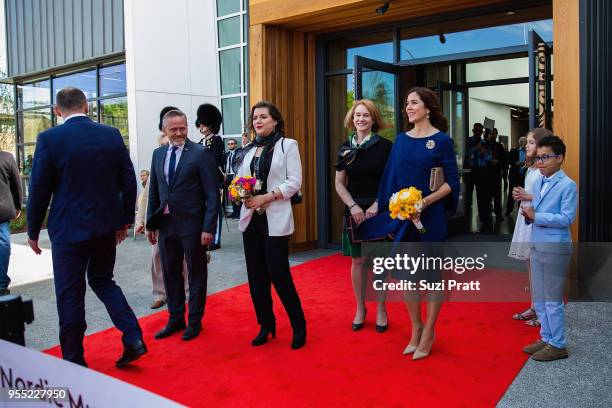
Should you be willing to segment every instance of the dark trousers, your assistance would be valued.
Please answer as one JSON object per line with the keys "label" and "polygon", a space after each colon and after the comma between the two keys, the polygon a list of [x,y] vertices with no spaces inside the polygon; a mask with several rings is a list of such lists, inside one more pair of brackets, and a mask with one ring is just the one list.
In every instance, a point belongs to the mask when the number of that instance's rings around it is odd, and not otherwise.
{"label": "dark trousers", "polygon": [[489,187],[490,194],[493,201],[493,207],[494,213],[498,216],[502,214],[502,177],[498,169],[489,169],[489,175],[488,179]]}
{"label": "dark trousers", "polygon": [[[222,204],[224,211],[229,201],[228,196],[228,188],[235,175],[231,174],[227,174],[227,180],[224,185],[223,193],[222,198]],[[232,218],[239,218],[240,207],[241,206],[233,202],[231,202],[232,208]]]}
{"label": "dark trousers", "polygon": [[260,215],[254,213],[249,225],[243,235],[243,239],[250,293],[253,301],[258,323],[263,327],[270,329],[275,327],[275,317],[273,311],[273,304],[271,292],[271,286],[273,285],[288,315],[294,330],[298,330],[304,328],[306,324],[305,318],[300,299],[291,276],[288,255],[289,236],[269,236],[266,214]]}
{"label": "dark trousers", "polygon": [[114,325],[123,333],[122,340],[124,345],[131,344],[142,338],[142,330],[120,287],[113,281],[113,272],[116,254],[116,241],[115,234],[111,233],[94,239],[75,243],[52,243],[52,254],[56,297],[60,329],[60,342],[63,358],[78,364],[84,364],[84,355],[83,340],[86,327],[84,300],[86,287],[85,276],[94,292],[105,306]]}
{"label": "dark trousers", "polygon": [[205,249],[201,244],[201,236],[179,236],[175,231],[169,216],[165,216],[161,219],[158,242],[162,264],[164,283],[166,291],[168,309],[170,316],[170,321],[184,321],[185,311],[185,292],[183,272],[183,258],[187,266],[189,286],[189,303],[188,324],[195,324],[200,323],[203,317],[206,299],[207,283],[207,265]]}
{"label": "dark trousers", "polygon": [[476,190],[478,210],[479,217],[481,222],[486,222],[490,219],[491,213],[491,198],[487,176],[487,167],[476,167],[472,169],[473,174],[472,175]]}
{"label": "dark trousers", "polygon": [[474,180],[474,175],[471,170],[470,172],[463,173],[463,179],[465,186],[465,196],[466,208],[470,209],[472,207],[474,187],[475,187]]}

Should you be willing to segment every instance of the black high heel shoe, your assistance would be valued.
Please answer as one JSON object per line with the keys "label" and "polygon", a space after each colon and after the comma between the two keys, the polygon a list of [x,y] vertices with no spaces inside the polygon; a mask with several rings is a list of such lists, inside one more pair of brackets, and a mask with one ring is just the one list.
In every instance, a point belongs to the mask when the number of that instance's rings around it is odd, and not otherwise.
{"label": "black high heel shoe", "polygon": [[[378,333],[384,333],[388,328],[388,322],[387,320],[387,324],[383,325],[376,324],[375,328]],[[387,315],[387,319],[388,321],[388,317]]]}
{"label": "black high heel shoe", "polygon": [[352,330],[355,331],[361,330],[364,326],[365,319],[367,314],[367,308],[364,313],[363,320],[361,323],[352,323]]}
{"label": "black high heel shoe", "polygon": [[291,345],[291,348],[294,350],[298,349],[304,346],[306,342],[306,327],[304,327],[304,328],[296,330],[293,331],[293,337]]}
{"label": "black high heel shoe", "polygon": [[260,331],[256,337],[252,340],[251,345],[254,346],[260,346],[266,344],[268,340],[268,335],[271,334],[272,338],[276,338],[276,328],[268,329],[262,326],[261,325]]}

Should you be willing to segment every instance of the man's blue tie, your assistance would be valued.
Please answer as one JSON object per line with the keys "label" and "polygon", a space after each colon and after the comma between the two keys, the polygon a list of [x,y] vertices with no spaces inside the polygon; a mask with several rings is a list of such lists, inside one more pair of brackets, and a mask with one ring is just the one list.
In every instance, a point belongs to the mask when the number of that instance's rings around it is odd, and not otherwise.
{"label": "man's blue tie", "polygon": [[169,163],[168,174],[168,186],[172,185],[172,180],[175,172],[176,162],[176,150],[179,148],[176,146],[172,146],[172,149]]}
{"label": "man's blue tie", "polygon": [[546,184],[550,182],[550,178],[543,177],[542,180],[542,184]]}

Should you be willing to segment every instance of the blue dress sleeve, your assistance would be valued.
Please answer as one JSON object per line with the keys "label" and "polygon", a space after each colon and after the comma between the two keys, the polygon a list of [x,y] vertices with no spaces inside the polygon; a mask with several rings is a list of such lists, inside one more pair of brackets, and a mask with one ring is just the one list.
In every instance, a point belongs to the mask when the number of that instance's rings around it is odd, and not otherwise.
{"label": "blue dress sleeve", "polygon": [[446,135],[442,141],[440,152],[440,161],[444,172],[445,180],[451,188],[451,192],[444,200],[445,207],[450,215],[453,215],[456,211],[458,203],[460,191],[460,183],[455,153],[451,138]]}

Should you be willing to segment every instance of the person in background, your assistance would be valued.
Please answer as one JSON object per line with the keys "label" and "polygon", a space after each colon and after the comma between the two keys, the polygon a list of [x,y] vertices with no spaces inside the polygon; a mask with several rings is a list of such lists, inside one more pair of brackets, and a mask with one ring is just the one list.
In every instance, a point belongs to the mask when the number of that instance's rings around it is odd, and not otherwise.
{"label": "person in background", "polygon": [[299,349],[306,344],[306,321],[299,296],[292,278],[289,262],[289,237],[294,231],[294,224],[291,197],[300,191],[302,179],[302,168],[297,141],[285,137],[284,120],[276,105],[266,101],[260,101],[251,108],[250,120],[251,128],[257,136],[246,148],[237,176],[253,176],[263,184],[258,194],[246,200],[241,209],[239,228],[243,233],[243,241],[250,292],[260,330],[258,334],[251,342],[252,346],[260,346],[267,343],[269,334],[274,338],[276,334],[276,321],[273,309],[271,286],[273,285],[289,317],[293,331],[291,349]]}
{"label": "person in background", "polygon": [[[220,111],[212,104],[201,104],[197,110],[197,117],[195,125],[203,137],[198,143],[202,145],[211,151],[215,160],[217,171],[219,194],[223,194],[223,185],[225,177],[224,168],[225,162],[224,157],[225,148],[223,140],[218,134],[222,123],[222,116]],[[217,225],[217,229],[214,235],[213,241],[208,248],[211,251],[221,248],[221,233],[224,209],[220,202],[218,207],[219,211]]]}
{"label": "person in background", "polygon": [[[359,224],[365,219],[376,215],[371,210],[378,193],[379,184],[392,147],[392,142],[378,135],[378,131],[390,127],[383,119],[381,112],[372,101],[365,99],[354,101],[345,118],[345,127],[352,133],[348,140],[339,146],[337,161],[335,165],[335,188],[339,197],[345,205],[344,214],[344,230],[342,236],[343,255],[351,257],[351,277],[357,308],[352,324],[352,329],[356,331],[363,328],[366,315],[365,297],[367,280],[367,270],[364,266],[365,258],[361,253],[361,247],[359,243],[351,243],[347,229],[349,221],[346,217],[352,217],[355,223]],[[388,327],[387,314],[383,296],[377,306],[376,330],[382,334]]]}
{"label": "person in background", "polygon": [[477,173],[477,156],[478,148],[482,139],[484,128],[482,123],[473,123],[472,136],[468,137],[466,141],[463,169],[468,171],[464,172],[463,176],[463,180],[465,184],[466,205],[471,214],[473,200],[473,196],[474,188],[477,183],[477,177],[479,176]]}
{"label": "person in background", "polygon": [[144,169],[140,171],[140,176],[141,184],[143,188],[146,186],[149,176],[149,170]]}
{"label": "person in background", "polygon": [[506,203],[506,216],[510,216],[514,208],[513,189],[516,187],[523,187],[525,182],[526,171],[525,163],[527,155],[526,147],[527,143],[527,137],[520,137],[518,141],[518,146],[510,150],[508,155],[509,171],[508,180],[509,178],[509,190]]}
{"label": "person in background", "polygon": [[11,281],[8,275],[9,262],[11,253],[10,226],[10,221],[19,218],[21,214],[21,204],[23,200],[23,194],[21,181],[17,164],[12,154],[4,151],[0,151],[0,296],[6,295],[10,293],[8,287]]}
{"label": "person in background", "polygon": [[[224,170],[225,176],[224,187],[222,197],[223,209],[227,208],[227,201],[228,187],[234,178],[236,173],[235,168],[236,160],[236,156],[238,152],[237,143],[236,139],[231,138],[227,140],[227,144],[229,151],[225,153],[225,157]],[[232,201],[232,214],[227,216],[237,220],[240,218],[239,211],[240,213],[240,206]]]}
{"label": "person in background", "polygon": [[491,157],[488,170],[488,188],[490,196],[489,200],[493,199],[493,207],[496,222],[503,220],[502,209],[502,202],[501,198],[502,190],[502,177],[503,169],[506,165],[506,152],[503,146],[497,141],[498,135],[497,128],[492,128],[488,135],[489,153]]}
{"label": "person in background", "polygon": [[[524,188],[521,186],[514,187],[512,193],[515,200],[519,202],[519,211],[517,215],[513,236],[508,256],[513,258],[526,261],[526,265],[530,283],[531,281],[531,274],[530,259],[531,246],[532,224],[527,224],[521,210],[524,207],[532,205],[534,195],[535,185],[538,184],[542,176],[537,167],[536,159],[537,151],[537,144],[545,137],[552,135],[550,130],[543,128],[534,128],[527,135],[525,145],[525,156],[523,159],[523,166],[525,170],[524,183]],[[512,316],[514,320],[523,321],[530,326],[539,327],[540,323],[536,315],[532,296],[532,301],[529,308]]]}
{"label": "person in background", "polygon": [[576,217],[577,201],[577,184],[561,170],[567,149],[561,138],[553,135],[545,137],[538,142],[536,162],[542,178],[535,184],[532,205],[523,207],[522,212],[527,222],[533,224],[530,255],[532,296],[537,317],[541,323],[540,338],[522,349],[536,361],[545,362],[567,358],[568,354],[566,346],[563,292],[573,250],[570,228]]}

